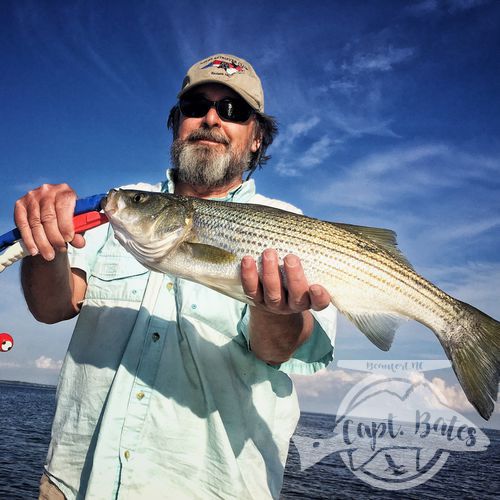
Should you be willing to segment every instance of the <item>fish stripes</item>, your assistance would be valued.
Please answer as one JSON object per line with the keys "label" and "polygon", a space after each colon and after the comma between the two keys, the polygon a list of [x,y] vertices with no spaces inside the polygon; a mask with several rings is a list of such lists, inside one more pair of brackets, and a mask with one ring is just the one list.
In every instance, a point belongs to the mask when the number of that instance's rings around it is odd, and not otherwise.
{"label": "fish stripes", "polygon": [[491,416],[497,396],[500,367],[500,323],[474,308],[448,295],[414,271],[396,246],[395,234],[388,230],[332,223],[260,205],[218,202],[159,193],[121,190],[109,192],[106,202],[105,211],[120,242],[145,266],[160,272],[165,272],[206,285],[238,300],[249,301],[242,291],[239,264],[244,256],[250,255],[258,261],[264,249],[275,248],[281,261],[290,252],[300,257],[308,282],[322,284],[329,292],[333,304],[350,319],[376,345],[386,351],[390,346],[396,326],[396,318],[414,319],[430,328],[439,339],[469,400],[484,418]]}

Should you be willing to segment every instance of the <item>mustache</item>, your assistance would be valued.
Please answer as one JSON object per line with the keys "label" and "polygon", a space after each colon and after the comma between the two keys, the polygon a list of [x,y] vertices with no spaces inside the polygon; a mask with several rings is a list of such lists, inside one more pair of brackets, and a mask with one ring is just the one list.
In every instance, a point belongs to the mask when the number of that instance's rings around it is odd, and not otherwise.
{"label": "mustache", "polygon": [[207,140],[216,142],[225,145],[229,145],[229,140],[225,136],[218,132],[214,129],[200,129],[195,130],[188,135],[187,139],[188,141]]}

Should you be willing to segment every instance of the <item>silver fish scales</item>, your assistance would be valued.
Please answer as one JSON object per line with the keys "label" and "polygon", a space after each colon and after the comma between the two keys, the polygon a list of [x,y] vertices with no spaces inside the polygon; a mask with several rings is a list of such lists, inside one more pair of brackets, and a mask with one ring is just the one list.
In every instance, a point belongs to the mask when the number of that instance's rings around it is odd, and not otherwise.
{"label": "silver fish scales", "polygon": [[261,205],[227,203],[167,194],[125,190],[113,190],[108,194],[104,209],[121,244],[147,268],[171,274],[200,283],[241,301],[249,302],[242,289],[240,278],[240,263],[243,256],[250,255],[258,261],[264,248],[275,248],[281,261],[290,252],[300,257],[308,282],[322,284],[329,292],[333,304],[344,314],[380,349],[389,350],[396,329],[401,319],[413,319],[425,325],[435,333],[449,358],[467,397],[486,420],[493,411],[497,396],[500,367],[500,323],[473,307],[450,296],[419,275],[397,248],[395,233],[388,230],[328,222]]}

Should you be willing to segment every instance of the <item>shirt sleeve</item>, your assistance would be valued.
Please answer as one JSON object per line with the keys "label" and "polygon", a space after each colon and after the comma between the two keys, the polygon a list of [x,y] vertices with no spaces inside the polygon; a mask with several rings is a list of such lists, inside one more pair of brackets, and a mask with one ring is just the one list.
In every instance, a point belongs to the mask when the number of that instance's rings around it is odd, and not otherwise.
{"label": "shirt sleeve", "polygon": [[110,227],[109,223],[108,223],[89,230],[84,235],[86,243],[84,247],[79,249],[68,245],[68,257],[71,268],[77,268],[83,270],[87,276],[87,280],[90,275],[98,253],[106,241]]}
{"label": "shirt sleeve", "polygon": [[[334,354],[334,344],[336,331],[337,317],[337,310],[331,305],[324,310],[319,312],[311,311],[314,318],[314,328],[312,333],[308,340],[297,349],[289,360],[279,365],[272,365],[276,368],[288,374],[312,374],[319,370],[324,368],[333,360]],[[248,328],[250,312],[248,306],[245,306],[240,320],[238,324],[238,333],[242,335],[245,339],[248,347],[250,349]]]}

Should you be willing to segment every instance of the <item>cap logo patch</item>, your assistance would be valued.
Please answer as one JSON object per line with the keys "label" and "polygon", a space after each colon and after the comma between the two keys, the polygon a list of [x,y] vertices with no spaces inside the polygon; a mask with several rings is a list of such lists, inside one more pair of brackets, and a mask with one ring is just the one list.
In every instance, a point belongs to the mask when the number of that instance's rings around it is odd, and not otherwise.
{"label": "cap logo patch", "polygon": [[220,59],[215,59],[204,66],[200,69],[217,68],[223,71],[226,75],[230,77],[238,73],[243,73],[246,68],[242,65],[236,61],[228,62],[224,61]]}

